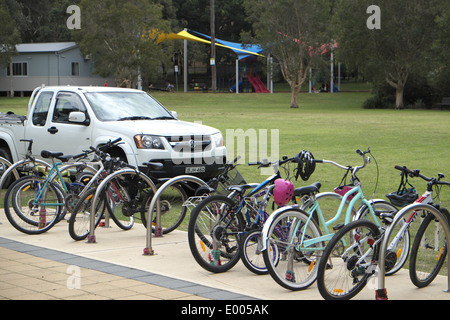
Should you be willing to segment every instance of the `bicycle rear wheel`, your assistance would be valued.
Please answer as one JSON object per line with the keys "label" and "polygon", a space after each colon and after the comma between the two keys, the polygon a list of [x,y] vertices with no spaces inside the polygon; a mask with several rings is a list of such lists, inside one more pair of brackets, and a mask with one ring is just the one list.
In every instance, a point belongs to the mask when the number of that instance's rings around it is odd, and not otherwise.
{"label": "bicycle rear wheel", "polygon": [[[296,291],[308,288],[316,280],[317,264],[324,246],[322,241],[303,247],[302,244],[305,240],[310,240],[320,237],[321,233],[318,227],[314,221],[307,213],[300,209],[289,208],[276,214],[268,226],[264,228],[263,241],[266,241],[266,250],[263,251],[264,262],[272,278],[280,285],[285,288]],[[273,251],[269,250],[273,246],[277,247],[278,259],[273,259]]]}
{"label": "bicycle rear wheel", "polygon": [[372,248],[373,243],[380,237],[380,232],[377,226],[370,221],[362,219],[351,222],[338,231],[330,241],[324,251],[318,267],[317,280],[318,289],[323,298],[329,300],[345,300],[350,299],[356,295],[364,288],[376,265],[372,262],[377,259],[379,246]]}
{"label": "bicycle rear wheel", "polygon": [[[18,230],[27,234],[40,234],[45,232],[52,228],[60,219],[64,213],[64,199],[63,192],[56,183],[49,183],[45,185],[45,179],[40,177],[32,176],[26,176],[15,181],[8,189],[5,195],[4,204],[5,214],[9,222]],[[38,192],[41,192],[40,198],[37,198]]]}
{"label": "bicycle rear wheel", "polygon": [[[439,273],[444,263],[447,253],[447,240],[441,223],[436,220],[433,214],[428,213],[419,228],[416,235],[412,246],[411,253],[409,270],[410,278],[414,285],[420,288],[428,286],[436,277]],[[449,221],[450,214],[446,209],[442,208],[440,210]]]}
{"label": "bicycle rear wheel", "polygon": [[[167,234],[178,228],[182,224],[187,212],[187,208],[184,204],[188,197],[182,186],[178,184],[174,184],[163,190],[159,197],[161,217],[162,234]],[[141,219],[144,226],[147,226],[147,220],[148,210],[154,195],[153,191],[150,190],[143,203],[144,206],[141,210]],[[152,232],[156,232],[154,226],[156,223],[156,208],[153,213]]]}
{"label": "bicycle rear wheel", "polygon": [[101,197],[97,204],[97,209],[95,210],[92,209],[92,202],[94,198],[96,189],[94,188],[87,191],[78,201],[73,212],[70,217],[69,222],[69,233],[72,238],[77,241],[83,240],[89,235],[90,231],[90,227],[92,214],[95,214],[95,228],[98,225],[105,211],[105,199]]}
{"label": "bicycle rear wheel", "polygon": [[[404,219],[394,226],[394,230],[392,231],[392,235],[389,239],[386,255],[391,258],[388,260],[395,263],[390,265],[385,274],[387,276],[393,275],[401,269],[407,260],[410,252],[411,244],[409,228],[406,224],[407,223]],[[395,213],[399,211],[395,206],[388,202],[383,200],[372,200],[372,207],[380,223],[379,214],[382,213]],[[367,219],[373,222],[371,219],[370,211],[367,206],[362,206],[357,213],[355,219]]]}
{"label": "bicycle rear wheel", "polygon": [[240,260],[239,239],[239,235],[243,230],[245,225],[241,214],[235,214],[235,202],[225,196],[217,195],[212,195],[201,202],[192,210],[188,230],[188,240],[190,249],[194,258],[201,267],[211,272],[218,273],[224,272],[232,268]]}

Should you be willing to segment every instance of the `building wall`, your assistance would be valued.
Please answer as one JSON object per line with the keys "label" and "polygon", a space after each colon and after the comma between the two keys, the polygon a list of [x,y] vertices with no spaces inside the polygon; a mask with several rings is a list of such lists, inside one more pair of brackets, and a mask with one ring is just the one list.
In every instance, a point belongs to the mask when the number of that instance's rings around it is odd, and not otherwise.
{"label": "building wall", "polygon": [[[49,86],[60,85],[83,86],[103,86],[106,80],[110,86],[114,86],[114,79],[105,79],[94,74],[94,66],[92,60],[84,58],[77,47],[72,49],[58,53],[22,53],[12,58],[13,63],[27,63],[27,76],[7,76],[7,68],[0,68],[0,91],[10,96],[12,91],[16,95],[20,95],[24,92],[29,92],[42,85]],[[72,73],[75,66],[74,75]]]}

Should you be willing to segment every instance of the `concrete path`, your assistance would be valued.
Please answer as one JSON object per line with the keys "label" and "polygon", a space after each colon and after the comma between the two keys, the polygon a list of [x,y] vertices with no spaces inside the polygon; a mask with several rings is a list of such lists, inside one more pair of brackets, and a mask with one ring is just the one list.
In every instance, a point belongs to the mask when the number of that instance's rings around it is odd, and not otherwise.
{"label": "concrete path", "polygon": [[[44,234],[38,235],[27,235],[19,232],[10,225],[2,211],[0,211],[0,299],[137,299],[192,300],[196,299],[229,300],[322,300],[316,286],[297,292],[292,292],[281,287],[273,281],[270,275],[258,276],[248,271],[240,261],[231,271],[220,274],[209,273],[197,265],[190,252],[185,231],[175,231],[163,237],[153,238],[152,247],[155,252],[154,256],[142,255],[146,242],[146,230],[142,225],[135,225],[130,231],[123,231],[113,224],[111,228],[98,228],[96,232],[96,243],[78,242],[72,240],[68,233],[67,222],[63,221]],[[447,277],[439,277],[429,286],[419,290],[410,282],[407,270],[401,270],[398,274],[386,278],[387,293],[390,300],[450,300],[450,294],[443,291],[447,289]],[[374,300],[377,287],[377,278],[372,278],[366,287],[354,300]]]}

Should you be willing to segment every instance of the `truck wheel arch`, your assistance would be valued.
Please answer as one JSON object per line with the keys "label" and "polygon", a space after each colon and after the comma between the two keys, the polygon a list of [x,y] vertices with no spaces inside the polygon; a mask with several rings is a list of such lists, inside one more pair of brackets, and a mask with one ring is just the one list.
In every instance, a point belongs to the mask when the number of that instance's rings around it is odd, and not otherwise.
{"label": "truck wheel arch", "polygon": [[[111,148],[109,148],[104,151],[107,153],[112,157],[116,157],[121,159],[120,160],[128,163],[128,160],[125,151],[121,148],[117,146]],[[100,144],[99,146],[101,146]]]}
{"label": "truck wheel arch", "polygon": [[2,157],[6,159],[11,162],[13,161],[12,158],[11,152],[8,145],[4,140],[0,140],[0,157]]}

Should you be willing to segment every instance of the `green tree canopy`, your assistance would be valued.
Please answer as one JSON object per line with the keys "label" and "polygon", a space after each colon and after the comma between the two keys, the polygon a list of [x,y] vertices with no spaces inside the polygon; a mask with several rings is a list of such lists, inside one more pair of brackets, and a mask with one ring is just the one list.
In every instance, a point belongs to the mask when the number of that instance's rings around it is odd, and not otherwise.
{"label": "green tree canopy", "polygon": [[436,18],[441,14],[443,1],[437,0],[404,0],[400,1],[382,0],[376,1],[381,12],[379,18],[381,23],[379,29],[371,29],[367,27],[367,21],[370,17],[367,9],[373,2],[369,0],[339,0],[334,24],[338,37],[340,59],[344,61],[350,66],[357,67],[364,72],[365,76],[371,79],[383,79],[396,89],[396,108],[403,108],[403,92],[409,76],[413,71],[419,73],[428,72],[427,68],[430,64],[432,56],[432,45],[436,37]]}
{"label": "green tree canopy", "polygon": [[280,66],[284,78],[290,85],[292,94],[291,107],[298,108],[298,97],[301,87],[308,77],[310,67],[317,61],[321,60],[324,46],[330,43],[331,39],[327,32],[328,23],[330,18],[330,0],[269,0],[265,1],[253,0],[243,0],[246,10],[253,25],[255,41],[263,46],[267,52],[276,58]]}
{"label": "green tree canopy", "polygon": [[171,43],[157,45],[155,35],[159,32],[170,32],[170,22],[163,19],[163,6],[156,1],[140,0],[100,0],[96,1],[82,0],[80,6],[82,14],[81,30],[74,30],[75,39],[78,43],[83,54],[88,55],[94,60],[96,73],[104,77],[115,76],[117,86],[131,86],[137,79],[139,72],[148,73],[156,72],[161,63],[169,63],[173,51],[167,48]]}
{"label": "green tree canopy", "polygon": [[9,9],[6,3],[6,0],[0,0],[0,21],[2,21],[2,26],[0,29],[0,66],[6,67],[11,61],[11,57],[16,53],[15,45],[20,41],[20,35],[16,26],[15,22],[12,18],[10,14]]}

